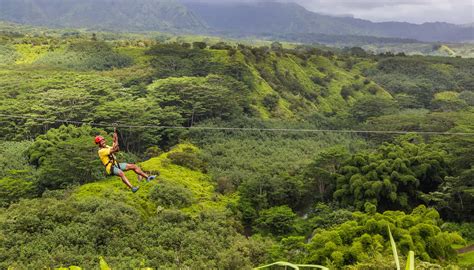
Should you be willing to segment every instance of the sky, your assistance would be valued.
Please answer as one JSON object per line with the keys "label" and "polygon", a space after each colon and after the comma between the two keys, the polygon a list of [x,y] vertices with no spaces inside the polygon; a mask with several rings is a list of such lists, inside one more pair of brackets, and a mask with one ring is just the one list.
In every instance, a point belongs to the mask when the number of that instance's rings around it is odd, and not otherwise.
{"label": "sky", "polygon": [[474,0],[294,0],[310,10],[317,12],[336,15],[350,14],[357,18],[367,19],[373,21],[403,21],[417,23],[441,21],[459,24],[474,23]]}
{"label": "sky", "polygon": [[320,13],[335,15],[351,15],[357,18],[365,19],[377,22],[386,21],[398,21],[415,23],[434,22],[438,21],[459,24],[474,23],[474,0],[186,0],[188,1],[211,2],[246,2],[269,1],[275,1],[296,2],[309,10]]}

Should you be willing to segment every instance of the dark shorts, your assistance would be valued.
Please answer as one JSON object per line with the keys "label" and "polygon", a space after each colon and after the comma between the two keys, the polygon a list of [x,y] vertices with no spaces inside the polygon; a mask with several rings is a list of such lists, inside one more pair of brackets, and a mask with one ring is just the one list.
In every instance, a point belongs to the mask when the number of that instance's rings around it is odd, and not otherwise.
{"label": "dark shorts", "polygon": [[117,167],[117,165],[113,165],[111,169],[111,174],[114,175],[118,176],[120,173],[121,172],[122,172],[126,170],[127,163],[119,163]]}

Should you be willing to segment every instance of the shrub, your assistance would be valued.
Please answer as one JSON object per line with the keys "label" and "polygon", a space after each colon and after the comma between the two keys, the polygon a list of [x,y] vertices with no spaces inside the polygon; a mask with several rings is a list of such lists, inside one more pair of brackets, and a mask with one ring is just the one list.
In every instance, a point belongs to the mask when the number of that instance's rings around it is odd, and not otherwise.
{"label": "shrub", "polygon": [[170,159],[173,164],[185,167],[194,170],[205,171],[206,167],[205,163],[192,148],[185,148],[183,152],[175,152],[168,154],[168,159]]}
{"label": "shrub", "polygon": [[262,103],[263,101],[263,105],[269,110],[272,111],[277,107],[279,99],[279,96],[276,94],[269,94],[264,97]]}
{"label": "shrub", "polygon": [[175,183],[169,182],[165,180],[158,183],[150,192],[150,199],[157,204],[167,207],[183,208],[191,205],[193,201],[193,196],[192,192],[188,189],[182,186]]}
{"label": "shrub", "polygon": [[207,44],[204,42],[193,42],[192,44],[193,49],[203,49],[207,48]]}

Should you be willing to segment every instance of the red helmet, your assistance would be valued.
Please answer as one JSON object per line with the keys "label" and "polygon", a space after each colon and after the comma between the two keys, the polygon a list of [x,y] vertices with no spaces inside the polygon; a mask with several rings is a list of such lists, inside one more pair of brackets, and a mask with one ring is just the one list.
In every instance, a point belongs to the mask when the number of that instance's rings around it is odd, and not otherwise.
{"label": "red helmet", "polygon": [[101,141],[104,140],[104,137],[100,136],[96,136],[95,139],[95,144],[97,144]]}

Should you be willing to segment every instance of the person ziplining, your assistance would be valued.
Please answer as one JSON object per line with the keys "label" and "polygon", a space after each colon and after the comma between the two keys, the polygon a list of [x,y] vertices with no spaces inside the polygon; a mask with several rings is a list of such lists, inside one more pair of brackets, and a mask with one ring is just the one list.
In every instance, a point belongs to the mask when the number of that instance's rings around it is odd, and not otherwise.
{"label": "person ziplining", "polygon": [[122,179],[123,183],[129,187],[133,193],[137,192],[140,186],[134,187],[132,185],[125,175],[124,171],[133,170],[139,177],[139,181],[143,178],[148,182],[156,178],[155,174],[150,176],[143,172],[137,165],[133,164],[125,163],[118,163],[114,154],[119,152],[119,148],[118,137],[116,128],[114,128],[113,143],[112,147],[107,145],[104,137],[100,136],[95,136],[95,144],[99,146],[98,154],[100,159],[105,167],[107,175],[113,175],[118,176]]}

